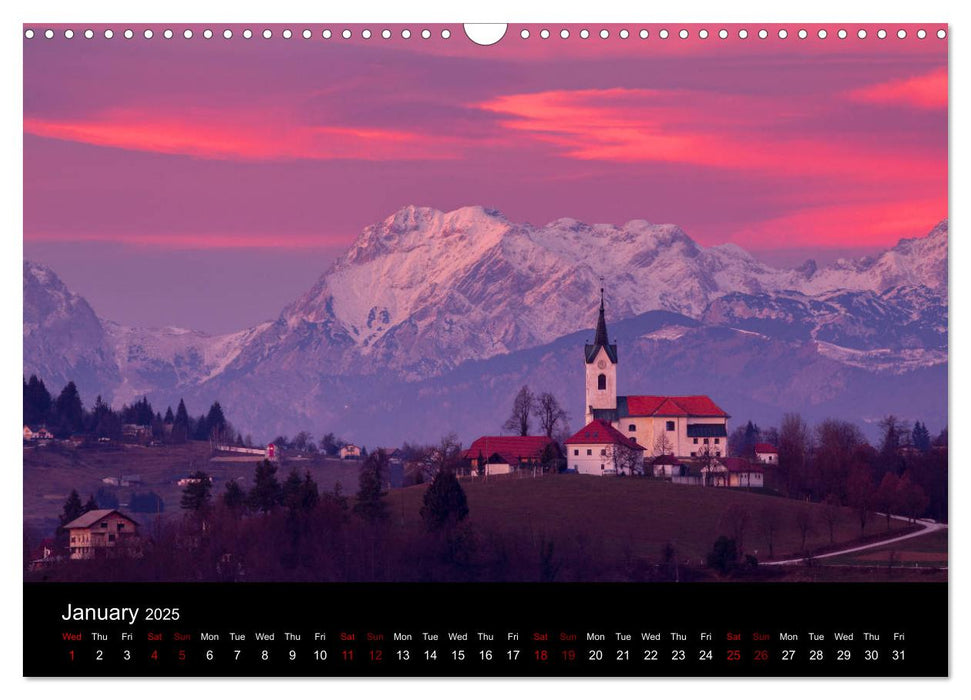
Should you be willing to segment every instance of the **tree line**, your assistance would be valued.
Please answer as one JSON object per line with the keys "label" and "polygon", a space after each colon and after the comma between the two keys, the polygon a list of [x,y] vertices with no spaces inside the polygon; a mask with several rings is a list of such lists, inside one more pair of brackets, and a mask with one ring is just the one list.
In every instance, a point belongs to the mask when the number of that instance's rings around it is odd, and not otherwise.
{"label": "tree line", "polygon": [[44,426],[58,439],[64,439],[76,434],[119,441],[123,436],[123,425],[136,425],[150,428],[153,440],[180,444],[189,440],[213,440],[252,446],[252,438],[241,436],[227,419],[219,401],[214,402],[206,413],[193,418],[189,415],[184,400],[180,400],[175,412],[170,405],[163,414],[155,409],[145,396],[130,405],[126,404],[116,411],[99,394],[90,410],[86,409],[75,383],[70,380],[55,397],[48,390],[43,381],[34,374],[23,381],[23,412],[25,424],[33,427]]}

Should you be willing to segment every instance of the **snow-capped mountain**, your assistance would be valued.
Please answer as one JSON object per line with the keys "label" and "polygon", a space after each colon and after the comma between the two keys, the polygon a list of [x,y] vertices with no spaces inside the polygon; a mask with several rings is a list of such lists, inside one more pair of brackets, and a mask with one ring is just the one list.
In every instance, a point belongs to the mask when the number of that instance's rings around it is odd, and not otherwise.
{"label": "snow-capped mountain", "polygon": [[42,265],[26,261],[23,265],[23,346],[25,374],[35,373],[53,386],[60,387],[73,380],[82,392],[110,394],[120,379],[112,347],[100,321],[86,300],[68,289],[52,270]]}
{"label": "snow-capped mountain", "polygon": [[701,247],[675,225],[632,221],[622,226],[586,224],[563,218],[540,228],[511,222],[498,212],[473,206],[446,213],[429,208],[407,207],[379,224],[369,227],[308,293],[284,311],[278,322],[259,335],[238,361],[260,362],[274,354],[290,358],[309,353],[320,374],[373,373],[390,368],[414,379],[445,371],[467,360],[486,358],[538,345],[591,325],[603,277],[612,319],[618,320],[654,310],[665,310],[701,319],[712,302],[728,294],[763,295],[794,293],[813,298],[840,290],[882,293],[902,284],[938,291],[946,288],[947,222],[943,222],[924,239],[906,240],[874,259],[838,262],[822,269],[777,270],[760,262],[736,245]]}
{"label": "snow-capped mountain", "polygon": [[[364,230],[347,252],[276,319],[236,333],[217,336],[181,329],[134,329],[99,320],[84,300],[70,293],[50,270],[25,262],[24,372],[52,378],[54,386],[84,371],[91,379],[87,394],[102,393],[119,403],[144,394],[169,403],[182,396],[202,404],[217,398],[235,410],[237,425],[263,436],[296,424],[315,430],[373,431],[383,412],[400,410],[404,395],[448,402],[457,386],[480,394],[482,407],[511,391],[507,380],[533,371],[504,364],[524,361],[535,348],[558,348],[560,339],[591,331],[604,278],[610,326],[651,313],[667,313],[642,341],[640,365],[655,367],[648,357],[665,357],[665,384],[695,383],[701,366],[729,366],[704,355],[719,346],[742,354],[732,362],[748,362],[749,397],[785,396],[785,411],[819,399],[819,376],[840,376],[839,366],[854,377],[900,375],[947,364],[947,220],[921,238],[907,239],[877,256],[818,267],[812,262],[795,269],[778,269],[764,264],[736,245],[700,246],[676,225],[632,221],[619,226],[560,219],[541,227],[511,221],[496,211],[473,206],[450,212],[411,206]],[[469,379],[468,367],[501,367],[502,378]],[[864,381],[834,384],[832,402]],[[771,352],[777,359],[761,367],[759,353]],[[734,416],[746,413],[741,407],[726,407]],[[632,387],[647,393],[660,387]],[[788,381],[776,374],[791,371]]]}

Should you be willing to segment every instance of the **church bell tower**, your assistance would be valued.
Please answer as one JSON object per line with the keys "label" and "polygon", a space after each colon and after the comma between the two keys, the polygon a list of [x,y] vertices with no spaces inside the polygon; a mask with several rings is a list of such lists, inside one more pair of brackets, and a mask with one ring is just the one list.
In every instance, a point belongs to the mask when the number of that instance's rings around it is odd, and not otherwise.
{"label": "church bell tower", "polygon": [[604,290],[601,286],[601,300],[594,344],[585,344],[585,419],[587,423],[596,418],[602,418],[612,422],[616,420],[617,398],[617,344],[609,344],[605,319]]}

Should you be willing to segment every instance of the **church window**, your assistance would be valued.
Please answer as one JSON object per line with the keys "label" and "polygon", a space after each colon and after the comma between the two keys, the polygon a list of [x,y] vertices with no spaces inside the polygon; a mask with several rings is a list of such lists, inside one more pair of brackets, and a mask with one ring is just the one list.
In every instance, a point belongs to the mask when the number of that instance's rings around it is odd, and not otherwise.
{"label": "church window", "polygon": [[691,457],[696,457],[697,455],[697,453],[695,452],[691,452]]}
{"label": "church window", "polygon": [[721,455],[721,451],[716,451],[716,457],[720,457]]}
{"label": "church window", "polygon": [[579,449],[575,449],[574,452],[574,454],[575,456],[579,456]]}
{"label": "church window", "polygon": [[636,424],[629,424],[628,429],[631,432],[635,432],[636,430]]}
{"label": "church window", "polygon": [[716,445],[720,443],[720,438],[715,438],[714,440],[714,444],[716,444]]}
{"label": "church window", "polygon": [[601,373],[598,377],[598,390],[602,391],[606,390],[606,375]]}
{"label": "church window", "polygon": [[600,454],[602,456],[606,456],[607,452],[605,448],[603,449],[601,449]]}
{"label": "church window", "polygon": [[666,424],[666,430],[669,431],[674,431],[675,429],[675,422],[673,421],[667,421]]}
{"label": "church window", "polygon": [[587,453],[588,456],[592,456],[592,449],[587,449],[586,453]]}
{"label": "church window", "polygon": [[708,438],[704,438],[703,441],[704,444],[709,444],[709,440]]}
{"label": "church window", "polygon": [[699,444],[699,439],[697,438],[693,438],[693,444]]}
{"label": "church window", "polygon": [[600,467],[602,471],[605,469],[605,465],[603,464],[601,464]]}

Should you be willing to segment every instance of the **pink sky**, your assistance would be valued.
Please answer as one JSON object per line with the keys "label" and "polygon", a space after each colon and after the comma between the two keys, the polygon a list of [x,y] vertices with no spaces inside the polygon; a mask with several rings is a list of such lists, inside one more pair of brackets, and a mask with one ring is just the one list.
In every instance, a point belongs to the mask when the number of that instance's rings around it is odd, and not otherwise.
{"label": "pink sky", "polygon": [[[908,25],[908,37],[856,39],[856,24],[842,41],[831,26],[824,41],[811,26],[809,39],[779,38],[774,24],[763,41],[751,25],[748,39],[700,39],[658,38],[659,26],[647,26],[649,39],[638,39],[639,24],[627,40],[598,38],[562,40],[558,38],[521,40],[516,25],[496,47],[476,47],[455,28],[449,41],[374,37],[323,40],[316,25],[313,39],[259,38],[201,39],[201,26],[192,26],[196,38],[163,39],[158,25],[153,39],[95,38],[36,38],[24,42],[25,253],[51,265],[110,318],[147,313],[118,301],[101,267],[130,263],[136,255],[157,260],[159,281],[179,266],[180,254],[270,261],[286,270],[288,255],[308,287],[330,258],[365,226],[410,203],[446,209],[477,203],[539,225],[565,215],[590,222],[620,223],[635,218],[677,223],[703,245],[730,241],[769,256],[789,251],[870,249],[926,232],[947,215],[947,40],[936,39],[937,25],[921,40]],[[69,273],[60,266],[66,260],[82,261]],[[158,322],[179,323],[158,310]]]}

